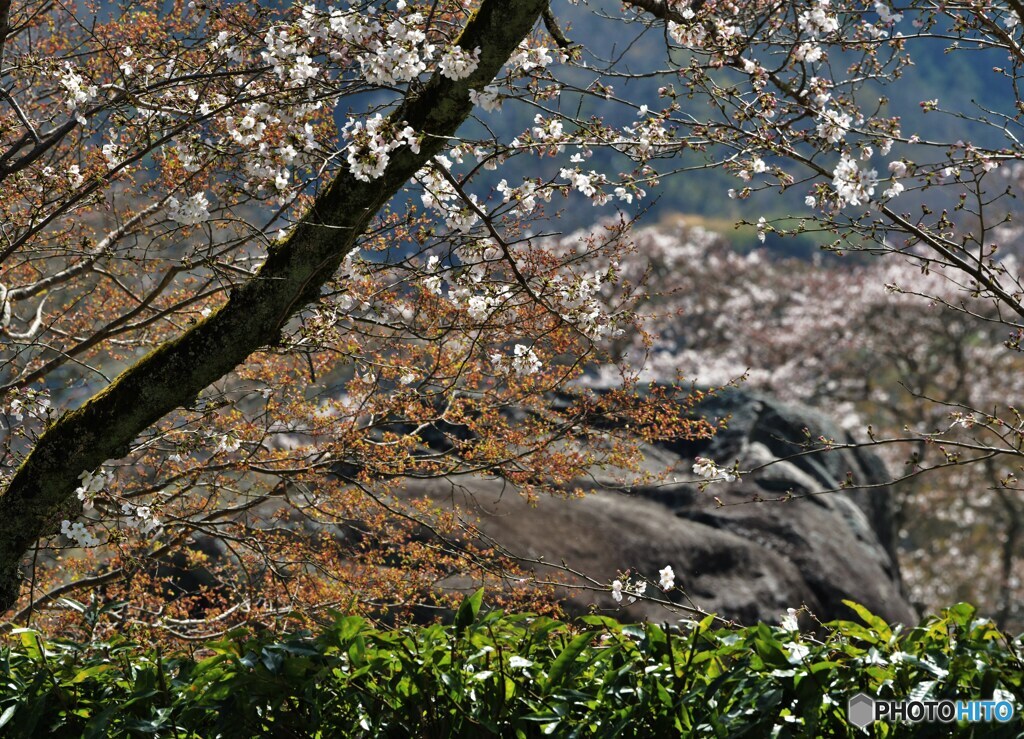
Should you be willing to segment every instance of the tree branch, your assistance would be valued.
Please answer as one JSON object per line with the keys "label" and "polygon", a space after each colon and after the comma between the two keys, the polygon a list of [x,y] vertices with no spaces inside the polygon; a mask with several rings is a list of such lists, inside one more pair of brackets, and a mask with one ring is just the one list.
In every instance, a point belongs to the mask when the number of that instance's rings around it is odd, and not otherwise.
{"label": "tree branch", "polygon": [[[679,9],[672,3],[667,0],[626,0],[625,4],[641,9],[662,20],[671,21],[681,24],[685,24],[687,20]],[[699,11],[704,4],[705,0],[694,0],[688,7],[695,12]]]}
{"label": "tree branch", "polygon": [[560,27],[556,18],[549,7],[543,11],[542,17],[545,27],[549,34],[559,47],[564,50],[569,49],[573,46],[572,42],[566,37]]}

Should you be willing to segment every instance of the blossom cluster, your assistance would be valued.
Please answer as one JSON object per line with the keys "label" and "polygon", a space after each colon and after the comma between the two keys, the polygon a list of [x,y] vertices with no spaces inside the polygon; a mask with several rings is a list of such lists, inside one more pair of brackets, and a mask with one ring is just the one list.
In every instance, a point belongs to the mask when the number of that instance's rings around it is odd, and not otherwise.
{"label": "blossom cluster", "polygon": [[798,18],[799,28],[815,39],[835,33],[839,28],[839,22],[837,16],[830,12],[830,0],[818,0],[811,9],[800,13]]}
{"label": "blossom cluster", "polygon": [[67,63],[62,71],[57,75],[59,81],[67,93],[66,104],[67,108],[76,119],[79,124],[86,125],[87,121],[82,112],[90,102],[94,101],[98,94],[98,87],[88,82],[71,64]]}
{"label": "blossom cluster", "polygon": [[425,208],[439,212],[444,217],[446,226],[452,232],[467,234],[471,232],[487,209],[486,204],[481,202],[474,192],[462,197],[451,182],[454,177],[451,173],[453,162],[445,155],[437,155],[430,166],[422,168],[414,177],[423,187],[421,198]]}
{"label": "blossom cluster", "polygon": [[488,86],[480,90],[470,89],[470,99],[473,105],[487,112],[491,112],[496,110],[500,110],[502,103],[502,99],[499,91],[494,86]]}
{"label": "blossom cluster", "polygon": [[873,169],[861,168],[855,160],[844,154],[835,168],[832,183],[836,193],[838,203],[841,208],[847,205],[858,206],[868,203],[873,195],[878,181],[877,171]]}
{"label": "blossom cluster", "polygon": [[422,29],[424,18],[419,12],[394,19],[381,34],[379,26],[362,27],[361,31],[372,30],[381,36],[367,43],[367,53],[358,57],[363,76],[371,84],[387,86],[411,81],[426,71],[429,63],[433,58],[436,48],[434,44],[427,42],[427,37]]}
{"label": "blossom cluster", "polygon": [[167,202],[167,212],[170,219],[184,225],[197,225],[210,219],[209,208],[210,204],[204,192],[198,192],[180,201],[177,197],[171,196]]}
{"label": "blossom cluster", "polygon": [[479,64],[481,50],[479,46],[470,52],[455,44],[442,55],[437,68],[441,74],[449,79],[458,80],[468,77],[475,71]]}
{"label": "blossom cluster", "polygon": [[94,509],[95,499],[112,481],[112,477],[106,473],[102,469],[92,473],[87,471],[83,472],[79,477],[81,484],[75,491],[76,496],[82,503],[83,509],[87,511]]}
{"label": "blossom cluster", "polygon": [[[648,582],[640,577],[633,582],[628,578],[614,579],[611,585],[611,594],[614,600],[619,603],[626,599],[627,604],[631,604],[645,595]],[[675,572],[670,564],[658,571],[659,578],[658,585],[666,593],[675,587]]]}
{"label": "blossom cluster", "polygon": [[[513,69],[525,72],[540,68],[545,68],[554,62],[555,58],[549,49],[542,47],[531,47],[524,44],[519,47],[516,53],[512,55],[508,61],[508,65]],[[559,52],[559,60],[565,62],[565,57]]]}
{"label": "blossom cluster", "polygon": [[574,275],[567,277],[557,274],[547,280],[546,295],[553,306],[557,308],[561,317],[591,339],[596,341],[620,336],[624,330],[621,323],[625,316],[609,310],[602,298],[601,291],[604,286],[614,282],[618,264],[614,263],[607,268],[598,270],[590,274]]}
{"label": "blossom cluster", "polygon": [[642,119],[636,124],[623,126],[622,130],[626,137],[627,142],[622,148],[625,153],[637,160],[643,162],[660,153],[673,153],[676,149],[674,132],[665,126],[664,119],[660,116],[648,115],[647,105],[642,105],[637,115]]}
{"label": "blossom cluster", "polygon": [[739,479],[738,474],[733,470],[718,466],[713,460],[702,457],[697,457],[693,466],[693,472],[710,482],[733,482]]}
{"label": "blossom cluster", "polygon": [[420,149],[420,139],[414,130],[407,125],[397,130],[378,113],[365,121],[349,120],[341,131],[347,140],[346,157],[350,171],[356,179],[369,182],[382,176],[390,161],[390,154],[396,149],[407,144],[414,153],[418,153]]}
{"label": "blossom cluster", "polygon": [[628,604],[632,604],[646,593],[647,582],[644,580],[639,580],[634,583],[617,579],[612,582],[611,589],[612,598],[617,602],[622,602],[624,595]]}
{"label": "blossom cluster", "polygon": [[[11,421],[22,422],[26,414],[33,418],[44,419],[52,412],[51,401],[46,391],[28,388],[14,391],[7,404],[6,412]],[[1,312],[5,306],[0,306]]]}
{"label": "blossom cluster", "polygon": [[528,215],[536,209],[538,197],[546,201],[551,201],[552,188],[541,188],[536,180],[530,179],[524,180],[520,186],[510,186],[506,179],[502,179],[496,187],[496,191],[503,196],[503,203],[514,202],[513,214]]}
{"label": "blossom cluster", "polygon": [[493,365],[519,375],[530,375],[539,372],[544,365],[532,347],[521,344],[515,344],[510,355],[498,354],[492,354],[491,358]]}
{"label": "blossom cluster", "polygon": [[64,519],[61,525],[61,534],[73,540],[80,547],[94,547],[100,545],[100,539],[93,533],[89,530],[87,526],[80,522],[72,523],[70,520]]}
{"label": "blossom cluster", "polygon": [[283,28],[272,28],[265,34],[264,41],[267,47],[261,53],[264,62],[272,67],[279,80],[287,86],[302,87],[322,72],[314,63],[308,47],[294,41],[290,32]]}
{"label": "blossom cluster", "polygon": [[140,534],[147,535],[161,528],[163,524],[160,521],[154,514],[150,506],[141,505],[137,506],[127,502],[121,505],[121,512],[124,517],[124,523],[127,527],[138,530]]}

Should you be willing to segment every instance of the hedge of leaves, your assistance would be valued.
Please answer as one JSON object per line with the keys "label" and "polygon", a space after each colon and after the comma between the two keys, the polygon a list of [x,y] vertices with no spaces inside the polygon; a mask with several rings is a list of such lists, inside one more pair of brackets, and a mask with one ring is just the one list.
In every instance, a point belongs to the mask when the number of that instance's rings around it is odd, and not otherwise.
{"label": "hedge of leaves", "polygon": [[[0,653],[0,736],[359,737],[706,736],[710,737],[953,736],[1024,737],[1021,648],[962,603],[902,633],[853,603],[858,620],[831,622],[819,640],[781,626],[760,625],[738,629],[717,628],[710,618],[697,623],[622,625],[607,617],[588,616],[570,624],[532,615],[480,611],[482,592],[464,601],[453,624],[381,630],[359,617],[339,617],[324,633],[283,639],[238,637],[207,645],[209,657],[164,656],[121,642],[82,645],[48,641],[34,631],[20,630],[20,641]],[[1018,710],[1011,722],[989,724],[875,724],[863,731],[846,723],[846,698],[860,691],[889,698],[1009,699]]]}

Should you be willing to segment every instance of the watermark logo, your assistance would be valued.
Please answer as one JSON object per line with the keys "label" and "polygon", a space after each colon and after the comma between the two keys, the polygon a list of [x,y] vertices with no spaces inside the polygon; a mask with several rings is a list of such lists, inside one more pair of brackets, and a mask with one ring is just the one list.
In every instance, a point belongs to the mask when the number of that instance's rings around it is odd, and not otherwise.
{"label": "watermark logo", "polygon": [[869,696],[863,693],[859,693],[849,699],[847,713],[847,718],[850,723],[859,728],[863,728],[876,720],[874,716],[874,707],[875,701]]}
{"label": "watermark logo", "polygon": [[974,723],[987,722],[1008,722],[1015,716],[1014,704],[1007,700],[972,700],[968,701],[936,700],[916,700],[896,701],[878,700],[864,693],[857,693],[848,700],[847,719],[854,727],[863,728],[876,721],[896,721],[910,723],[926,722],[949,723],[963,721]]}

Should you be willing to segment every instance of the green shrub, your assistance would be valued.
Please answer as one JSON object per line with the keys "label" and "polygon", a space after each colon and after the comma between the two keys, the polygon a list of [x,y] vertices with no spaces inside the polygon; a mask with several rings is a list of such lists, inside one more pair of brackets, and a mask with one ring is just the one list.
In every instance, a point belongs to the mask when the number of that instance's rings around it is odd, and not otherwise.
{"label": "green shrub", "polygon": [[[859,620],[831,622],[820,640],[765,624],[744,628],[717,628],[711,618],[672,627],[621,624],[602,616],[588,616],[570,624],[527,614],[482,613],[480,591],[464,602],[453,624],[381,630],[362,618],[339,616],[323,633],[279,639],[238,637],[206,645],[214,655],[196,660],[183,655],[163,656],[122,641],[86,645],[47,640],[32,630],[17,631],[20,641],[0,653],[0,736],[357,737],[709,736],[714,737],[951,736],[1024,737],[1019,709],[1024,703],[1019,643],[1008,639],[963,603],[902,633],[853,603]],[[846,723],[846,700],[859,691],[884,698],[1009,699],[1019,710],[1010,722],[989,724],[876,724],[864,731]]]}

